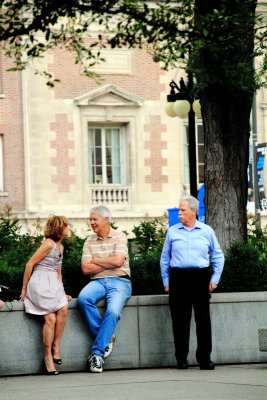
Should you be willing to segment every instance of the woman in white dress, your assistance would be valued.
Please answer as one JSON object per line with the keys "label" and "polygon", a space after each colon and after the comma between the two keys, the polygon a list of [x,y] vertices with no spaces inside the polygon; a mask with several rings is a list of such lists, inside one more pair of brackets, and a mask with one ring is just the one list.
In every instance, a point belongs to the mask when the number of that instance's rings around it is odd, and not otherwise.
{"label": "woman in white dress", "polygon": [[41,245],[26,264],[21,295],[21,299],[24,300],[25,310],[27,313],[44,316],[43,336],[44,350],[44,363],[45,371],[49,374],[57,375],[58,373],[53,363],[62,364],[60,353],[60,342],[66,322],[68,310],[68,300],[70,300],[70,296],[66,296],[62,281],[62,269],[63,247],[60,241],[69,235],[69,224],[67,219],[62,216],[52,216],[47,221],[44,233],[45,239]]}

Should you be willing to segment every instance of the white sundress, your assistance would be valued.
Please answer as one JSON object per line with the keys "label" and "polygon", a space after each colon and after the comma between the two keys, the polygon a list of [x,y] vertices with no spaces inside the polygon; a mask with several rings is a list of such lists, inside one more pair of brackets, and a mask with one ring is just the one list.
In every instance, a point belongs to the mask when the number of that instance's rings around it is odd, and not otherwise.
{"label": "white sundress", "polygon": [[27,313],[39,315],[46,315],[57,311],[64,306],[68,304],[62,281],[59,278],[57,272],[62,262],[63,257],[61,251],[53,241],[53,248],[39,263],[35,265],[27,286],[26,296],[24,300],[25,310]]}

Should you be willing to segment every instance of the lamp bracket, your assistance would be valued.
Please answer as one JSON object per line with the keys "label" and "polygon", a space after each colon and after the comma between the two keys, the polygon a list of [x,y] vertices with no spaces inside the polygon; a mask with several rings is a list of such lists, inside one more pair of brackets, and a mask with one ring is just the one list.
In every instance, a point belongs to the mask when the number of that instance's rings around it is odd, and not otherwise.
{"label": "lamp bracket", "polygon": [[173,79],[169,84],[171,89],[170,93],[167,97],[167,101],[169,102],[171,101],[172,102],[178,100],[186,100],[190,101],[191,100],[190,95],[190,90],[188,86],[185,83],[183,78],[181,78],[180,81],[180,86],[178,86],[176,82]]}
{"label": "lamp bracket", "polygon": [[177,92],[188,93],[189,93],[190,89],[189,90],[189,85],[186,85],[184,80],[182,77],[180,80],[180,86],[178,86],[176,82],[173,80],[171,81],[169,85],[171,88],[171,93],[174,94],[176,89]]}

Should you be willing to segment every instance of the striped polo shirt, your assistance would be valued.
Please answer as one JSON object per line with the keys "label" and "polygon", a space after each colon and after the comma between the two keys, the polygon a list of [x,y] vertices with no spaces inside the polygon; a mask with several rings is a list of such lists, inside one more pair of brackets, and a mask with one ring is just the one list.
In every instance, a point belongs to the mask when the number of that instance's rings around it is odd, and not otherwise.
{"label": "striped polo shirt", "polygon": [[89,236],[85,242],[83,248],[83,252],[82,259],[92,259],[95,257],[107,257],[116,255],[121,254],[125,256],[125,261],[122,267],[106,269],[100,273],[94,274],[91,275],[91,279],[94,279],[106,277],[119,277],[125,275],[130,276],[130,272],[128,252],[127,239],[125,234],[114,229],[110,227],[110,230],[107,237],[103,238],[94,233]]}

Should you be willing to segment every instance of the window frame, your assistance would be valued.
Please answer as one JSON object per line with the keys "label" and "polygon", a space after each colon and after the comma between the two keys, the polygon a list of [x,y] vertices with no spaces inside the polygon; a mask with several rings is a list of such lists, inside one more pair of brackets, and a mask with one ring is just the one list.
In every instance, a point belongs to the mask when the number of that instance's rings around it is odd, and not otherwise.
{"label": "window frame", "polygon": [[[188,120],[185,120],[183,128],[183,137],[184,159],[184,185],[186,186],[190,186],[190,177],[189,170],[190,166],[189,161],[189,150],[188,131],[189,123],[188,125]],[[203,133],[203,142],[199,142],[199,126],[200,128],[201,126],[203,130],[203,125],[202,120],[196,120],[195,123],[195,131],[196,153],[197,175],[197,185],[199,189],[204,183],[204,178],[202,183],[199,179],[200,175],[200,168],[203,167],[204,169],[204,162],[200,162],[199,159],[200,158],[199,154],[200,146],[204,148],[204,130]],[[204,177],[204,170],[203,172],[203,179]]]}
{"label": "window frame", "polygon": [[3,158],[4,154],[3,149],[3,143],[4,141],[3,134],[0,134],[0,193],[3,193],[4,191],[4,165]]}
{"label": "window frame", "polygon": [[[96,124],[88,123],[87,128],[88,150],[87,152],[88,156],[87,160],[88,168],[88,182],[90,186],[106,186],[108,187],[115,186],[119,187],[127,185],[127,175],[126,152],[126,125],[122,123],[110,124]],[[119,129],[120,145],[120,149],[119,153],[120,161],[120,183],[109,183],[108,180],[107,168],[106,159],[106,133],[108,129]],[[99,183],[95,182],[90,182],[91,177],[93,178],[92,168],[96,168],[97,165],[92,163],[92,157],[90,158],[90,145],[92,142],[90,139],[90,132],[97,129],[101,129],[101,156],[102,162],[101,166],[102,168],[102,181]]]}

